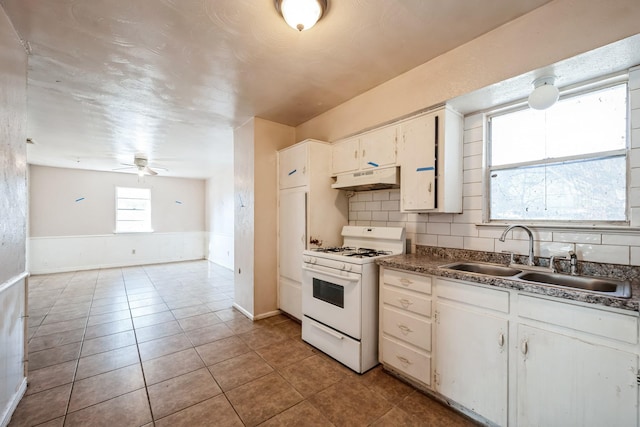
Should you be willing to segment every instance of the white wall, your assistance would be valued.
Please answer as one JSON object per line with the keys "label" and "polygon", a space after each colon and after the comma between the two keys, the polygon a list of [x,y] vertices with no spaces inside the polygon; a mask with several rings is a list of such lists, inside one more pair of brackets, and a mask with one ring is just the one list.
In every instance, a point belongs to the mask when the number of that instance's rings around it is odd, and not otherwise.
{"label": "white wall", "polygon": [[[29,169],[30,203],[29,269],[33,273],[43,273],[199,259],[205,258],[205,180],[153,176],[140,178],[133,174],[47,167],[31,165]],[[142,187],[151,189],[151,208],[153,233],[141,233],[115,234],[115,186]]]}
{"label": "white wall", "polygon": [[[464,165],[463,214],[412,214],[400,213],[400,190],[386,190],[371,192],[360,192],[350,199],[349,210],[350,225],[405,226],[414,253],[416,245],[421,245],[495,252],[506,250],[522,254],[528,254],[528,238],[524,232],[516,231],[512,238],[502,242],[498,240],[504,227],[477,227],[482,221],[483,189],[482,179],[483,175],[482,162],[484,146],[484,117],[480,113],[464,118]],[[640,67],[630,72],[631,140],[631,173],[630,192],[631,224],[637,229],[628,231],[619,231],[595,228],[588,230],[539,228],[533,227],[536,244],[535,251],[536,256],[548,257],[558,253],[566,255],[570,249],[577,253],[579,260],[640,266],[640,221]]]}
{"label": "white wall", "polygon": [[207,196],[206,207],[206,211],[208,259],[213,262],[232,270],[234,269],[234,204],[233,206],[234,177],[233,164],[218,167],[213,175],[206,182],[206,192]]}
{"label": "white wall", "polygon": [[27,210],[26,169],[26,87],[27,55],[4,11],[0,6],[0,426],[6,426],[26,388],[26,381],[24,365],[25,356],[26,276],[26,214]]}

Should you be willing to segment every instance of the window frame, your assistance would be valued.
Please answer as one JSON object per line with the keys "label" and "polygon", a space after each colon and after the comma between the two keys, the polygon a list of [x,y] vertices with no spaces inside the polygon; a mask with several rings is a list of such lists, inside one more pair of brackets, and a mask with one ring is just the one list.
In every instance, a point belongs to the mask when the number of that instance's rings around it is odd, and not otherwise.
{"label": "window frame", "polygon": [[[152,196],[150,187],[115,186],[114,191],[114,204],[115,202],[114,211],[115,218],[114,223],[114,234],[128,234],[151,233],[154,231],[152,225]],[[138,200],[148,200],[148,209],[143,210],[148,213],[148,221],[146,221],[148,228],[139,230],[123,230],[119,229],[118,224],[119,224],[118,213],[121,209],[118,209],[118,201],[121,199],[133,199],[129,197],[119,197],[118,192],[120,188],[124,189],[147,190],[148,192],[148,199],[143,199],[139,198]]]}
{"label": "window frame", "polygon": [[[626,71],[620,74],[577,84],[561,90],[558,102],[575,97],[624,84],[626,91],[626,105],[625,148],[614,150],[607,150],[594,153],[569,156],[506,164],[492,167],[490,163],[492,146],[491,129],[492,131],[491,120],[494,117],[529,109],[526,99],[520,100],[513,103],[492,109],[484,114],[484,121],[485,127],[482,184],[483,189],[482,220],[482,225],[496,225],[522,223],[535,226],[582,228],[604,227],[609,226],[627,228],[631,226],[630,190],[631,184],[630,153],[631,147],[631,96],[629,86],[629,75]],[[625,193],[625,206],[624,210],[625,220],[554,220],[536,219],[532,220],[524,218],[516,219],[491,219],[491,176],[492,171],[527,167],[559,164],[574,161],[603,159],[624,156],[626,184]]]}

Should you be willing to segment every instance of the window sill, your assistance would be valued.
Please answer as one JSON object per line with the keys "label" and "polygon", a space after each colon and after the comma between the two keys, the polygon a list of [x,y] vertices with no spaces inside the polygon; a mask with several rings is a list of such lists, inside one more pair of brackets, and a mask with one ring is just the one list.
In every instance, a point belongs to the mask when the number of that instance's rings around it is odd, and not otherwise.
{"label": "window sill", "polygon": [[597,224],[556,224],[540,223],[521,221],[499,223],[499,222],[475,224],[479,228],[495,228],[502,229],[515,224],[520,224],[532,228],[540,230],[575,232],[607,232],[615,234],[636,234],[640,233],[640,227],[633,227],[625,225]]}
{"label": "window sill", "polygon": [[114,234],[149,234],[154,232],[154,230],[150,230],[132,231],[117,231],[117,230],[112,233]]}

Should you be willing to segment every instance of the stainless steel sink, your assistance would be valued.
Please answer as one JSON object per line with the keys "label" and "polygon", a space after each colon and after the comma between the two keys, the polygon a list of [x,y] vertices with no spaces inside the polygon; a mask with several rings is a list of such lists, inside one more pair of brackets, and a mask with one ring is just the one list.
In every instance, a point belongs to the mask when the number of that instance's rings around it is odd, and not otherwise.
{"label": "stainless steel sink", "polygon": [[487,275],[505,277],[514,276],[523,271],[516,269],[500,265],[468,262],[460,262],[442,266],[441,268]]}
{"label": "stainless steel sink", "polygon": [[565,275],[556,273],[534,272],[524,272],[517,277],[520,279],[526,281],[577,289],[599,293],[622,298],[630,298],[630,286],[629,282],[620,281],[612,279],[602,279],[590,277]]}

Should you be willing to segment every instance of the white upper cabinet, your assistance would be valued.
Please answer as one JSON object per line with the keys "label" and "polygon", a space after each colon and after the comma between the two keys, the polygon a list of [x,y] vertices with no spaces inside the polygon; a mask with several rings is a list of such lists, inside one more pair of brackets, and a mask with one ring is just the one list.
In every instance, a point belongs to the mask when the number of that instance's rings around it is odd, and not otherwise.
{"label": "white upper cabinet", "polygon": [[336,175],[363,170],[395,165],[397,160],[397,135],[398,127],[395,125],[381,128],[350,138],[339,141],[332,145],[332,175]]}
{"label": "white upper cabinet", "polygon": [[401,168],[401,212],[439,212],[458,213],[462,212],[462,180],[463,174],[462,151],[463,121],[459,114],[446,106],[423,115],[402,122],[400,131],[401,137],[399,160]]}
{"label": "white upper cabinet", "polygon": [[279,152],[279,189],[293,188],[307,185],[308,181],[307,168],[309,146],[306,144],[298,144],[289,148]]}

